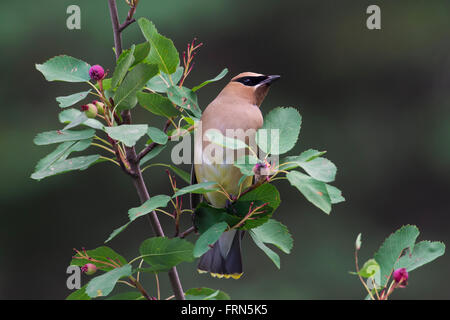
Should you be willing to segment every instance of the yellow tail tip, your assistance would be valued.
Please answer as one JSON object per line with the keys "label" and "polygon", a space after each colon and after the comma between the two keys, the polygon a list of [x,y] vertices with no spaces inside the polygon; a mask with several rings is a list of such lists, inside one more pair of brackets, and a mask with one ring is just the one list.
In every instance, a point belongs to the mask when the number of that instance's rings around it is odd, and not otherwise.
{"label": "yellow tail tip", "polygon": [[243,273],[225,274],[214,273],[199,269],[196,270],[201,274],[208,273],[213,277],[229,279],[231,278],[236,279],[240,279],[243,274]]}

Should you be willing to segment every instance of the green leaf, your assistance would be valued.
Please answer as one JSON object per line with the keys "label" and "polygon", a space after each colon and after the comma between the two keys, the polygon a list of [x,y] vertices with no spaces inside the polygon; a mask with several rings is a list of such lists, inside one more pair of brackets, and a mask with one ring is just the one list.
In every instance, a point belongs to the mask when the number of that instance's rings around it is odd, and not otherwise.
{"label": "green leaf", "polygon": [[201,110],[198,104],[198,99],[196,94],[191,90],[185,87],[180,87],[175,85],[169,87],[167,91],[167,95],[170,101],[179,106],[185,110],[191,115],[196,118],[201,118]]}
{"label": "green leaf", "polygon": [[101,296],[105,296],[109,295],[114,288],[118,280],[122,279],[121,278],[130,276],[132,273],[132,265],[127,264],[119,268],[114,269],[100,276],[93,278],[88,284],[86,289],[86,293],[92,298]]}
{"label": "green leaf", "polygon": [[139,92],[137,96],[139,103],[142,107],[156,115],[163,116],[169,118],[178,116],[181,112],[176,108],[175,108],[168,98],[167,98],[155,93],[149,93]]}
{"label": "green leaf", "polygon": [[50,59],[43,64],[36,64],[36,69],[43,74],[47,81],[54,81],[77,82],[85,82],[90,80],[89,71],[90,65],[85,62],[75,58],[65,55],[61,55]]}
{"label": "green leaf", "polygon": [[[173,196],[173,198],[189,193],[202,194],[214,191],[221,189],[218,187],[216,182],[202,182],[204,183],[200,183],[188,186],[178,190],[177,191]],[[212,187],[215,186],[217,187]]]}
{"label": "green leaf", "polygon": [[195,92],[196,91],[208,84],[214,82],[221,80],[228,72],[228,69],[226,68],[222,70],[217,76],[212,79],[205,81],[201,84],[197,86],[196,86],[191,90]]}
{"label": "green leaf", "polygon": [[408,272],[416,269],[432,261],[441,256],[445,253],[445,244],[441,242],[421,241],[415,245],[412,254],[406,254],[399,259],[394,268],[394,269],[401,268],[406,268]]}
{"label": "green leaf", "polygon": [[153,23],[148,20],[144,18],[138,19],[138,23],[142,32],[144,36],[151,45],[150,52],[146,60],[150,63],[158,65],[159,70],[160,70],[167,74],[171,74],[175,72],[177,67],[179,64],[179,56],[177,51],[172,41],[163,36],[158,33],[156,28]]}
{"label": "green leaf", "polygon": [[202,288],[192,288],[186,291],[185,294],[186,300],[230,300],[230,296],[224,292],[222,291],[204,287],[200,287]]}
{"label": "green leaf", "polygon": [[[374,260],[376,259],[371,259],[367,261],[366,261],[362,268],[360,270],[358,274],[365,278],[369,278],[375,276],[376,273],[379,273],[380,269],[380,268],[379,264]],[[375,282],[378,283],[380,282]]]}
{"label": "green leaf", "polygon": [[105,300],[141,300],[143,297],[141,293],[136,291],[131,291],[129,292],[121,293],[108,298]]}
{"label": "green leaf", "polygon": [[135,220],[137,218],[149,213],[158,208],[165,207],[166,207],[171,198],[170,196],[164,195],[156,195],[158,196],[154,196],[145,202],[140,206],[136,208],[133,208],[128,211],[128,215],[131,222]]}
{"label": "green leaf", "polygon": [[170,196],[164,195],[158,195],[154,196],[145,202],[139,207],[130,209],[128,212],[129,219],[130,221],[124,225],[118,228],[113,231],[105,242],[106,243],[110,241],[114,238],[120,233],[127,228],[129,224],[139,217],[140,217],[158,208],[166,207],[171,198]]}
{"label": "green leaf", "polygon": [[139,139],[146,134],[148,129],[148,125],[119,125],[121,126],[109,127],[105,127],[106,133],[112,138],[119,141],[123,142],[126,146],[130,147],[134,146]]}
{"label": "green leaf", "polygon": [[268,204],[258,211],[264,211],[257,215],[253,215],[251,220],[248,220],[239,228],[245,230],[255,228],[264,224],[268,221],[281,203],[280,194],[274,185],[266,183],[247,193],[242,196],[233,204],[232,209],[235,213],[237,215],[242,218],[250,211],[250,207],[255,208],[267,203]]}
{"label": "green leaf", "polygon": [[[94,260],[111,263],[109,259],[120,262],[121,265],[127,263],[124,257],[120,255],[111,248],[104,246],[102,246],[95,249],[85,251],[90,257]],[[90,260],[73,258],[70,265],[82,266],[88,263],[94,264],[100,270],[105,271],[109,271],[114,269],[110,266],[105,264]],[[78,253],[74,257],[81,257]]]}
{"label": "green leaf", "polygon": [[51,165],[59,161],[64,160],[69,156],[71,152],[76,151],[82,151],[88,148],[92,144],[92,139],[85,139],[87,140],[65,142],[61,144],[51,153],[39,161],[35,168],[35,172],[47,169]]}
{"label": "green leaf", "polygon": [[75,131],[68,131],[70,130],[62,131],[58,130],[56,131],[52,131],[40,133],[35,137],[34,142],[37,145],[46,145],[55,143],[59,143],[69,141],[81,140],[93,138],[95,134],[95,130],[91,129],[85,129],[87,130]]}
{"label": "green leaf", "polygon": [[223,135],[219,130],[215,129],[210,129],[205,132],[204,136],[212,143],[220,146],[226,148],[235,150],[240,149],[247,149],[248,147],[246,143],[241,140],[226,136]]}
{"label": "green leaf", "polygon": [[331,202],[331,204],[337,204],[345,201],[345,199],[342,195],[342,191],[337,188],[328,184],[326,184],[326,188],[330,198]]}
{"label": "green leaf", "polygon": [[[178,66],[175,72],[171,75],[170,76],[163,72],[162,71],[147,82],[146,87],[156,92],[162,93],[166,93],[169,87],[170,87],[173,81],[173,85],[177,85],[179,81],[180,81],[184,71],[184,67]],[[172,78],[172,82],[170,81],[170,77]]]}
{"label": "green leaf", "polygon": [[325,183],[314,179],[308,176],[297,171],[290,171],[286,176],[290,183],[300,191],[304,195],[306,199],[326,213],[329,214],[331,210],[331,200]]}
{"label": "green leaf", "polygon": [[45,169],[39,171],[32,174],[31,178],[36,180],[40,180],[47,177],[67,172],[75,170],[82,170],[86,169],[90,166],[95,163],[100,159],[100,155],[92,155],[88,156],[82,156],[56,162]]}
{"label": "green leaf", "polygon": [[229,225],[225,222],[220,222],[213,225],[200,236],[197,240],[194,247],[193,254],[196,258],[201,256],[210,249],[210,245],[213,245],[220,237]]}
{"label": "green leaf", "polygon": [[166,271],[182,262],[190,262],[194,260],[193,253],[193,244],[185,240],[178,238],[174,238],[170,239],[166,237],[154,237],[144,241],[140,247],[140,252],[145,262],[149,264],[151,268],[154,272],[162,271]]}
{"label": "green leaf", "polygon": [[266,153],[275,155],[286,153],[294,147],[297,141],[301,126],[302,119],[298,111],[294,108],[290,107],[286,108],[279,107],[272,110],[264,119],[264,123],[262,128],[258,130],[256,137],[258,146]]}
{"label": "green leaf", "polygon": [[216,208],[202,201],[197,207],[194,214],[193,218],[195,226],[201,234],[205,232],[212,226],[217,223],[225,221],[231,227],[235,225],[240,222],[242,218],[237,216],[232,215],[227,212],[225,208]]}
{"label": "green leaf", "polygon": [[135,59],[134,57],[135,45],[132,45],[131,49],[123,56],[123,58],[118,60],[111,82],[111,87],[114,88],[121,84],[121,83]]}
{"label": "green leaf", "polygon": [[88,96],[91,91],[92,90],[88,90],[83,92],[77,93],[67,96],[66,96],[57,97],[56,100],[59,104],[59,108],[64,108],[69,107],[75,104],[84,99]]}
{"label": "green leaf", "polygon": [[273,219],[269,219],[267,222],[260,226],[251,230],[262,242],[272,244],[274,245],[285,253],[289,254],[293,246],[293,239],[286,226],[279,222]]}
{"label": "green leaf", "polygon": [[380,266],[380,285],[385,286],[392,271],[397,261],[405,249],[409,248],[410,251],[413,251],[415,242],[419,234],[419,230],[416,226],[406,225],[401,228],[387,238],[374,256],[374,258]]}
{"label": "green leaf", "polygon": [[[135,49],[133,54],[134,58],[134,62],[131,64],[130,68],[131,68],[137,65],[145,60],[145,59],[148,55],[150,51],[150,45],[148,42],[145,42],[135,45]],[[124,59],[128,57],[128,53],[131,52],[131,49],[126,49],[128,50],[124,50],[117,61],[117,64],[121,63]]]}
{"label": "green leaf", "polygon": [[278,269],[280,269],[280,258],[278,254],[268,247],[254,234],[253,230],[250,230],[250,235],[257,246],[271,259]]}
{"label": "green leaf", "polygon": [[115,107],[120,111],[133,108],[137,102],[136,94],[141,90],[142,90],[147,81],[152,77],[158,72],[157,66],[153,64],[139,64],[129,72],[117,90],[114,96]]}
{"label": "green leaf", "polygon": [[141,159],[140,164],[143,165],[160,154],[167,146],[167,144],[165,145],[158,145],[149,152],[146,156]]}
{"label": "green leaf", "polygon": [[88,294],[87,296],[85,289],[86,291],[87,284],[85,285],[79,289],[73,292],[68,296],[67,295],[66,300],[91,300],[91,296],[90,298]]}
{"label": "green leaf", "polygon": [[[70,108],[72,109],[67,109],[59,113],[58,117],[60,122],[63,123],[71,123],[78,119],[83,112],[80,111],[76,109]],[[94,129],[103,130],[104,125],[99,121],[95,119],[87,119],[81,124],[90,127]]]}
{"label": "green leaf", "polygon": [[293,240],[286,226],[275,220],[271,219],[267,222],[258,227],[250,230],[250,234],[255,243],[274,263],[280,269],[280,259],[278,255],[272,250],[265,245],[265,243],[273,244],[285,253],[289,254],[293,246]]}
{"label": "green leaf", "polygon": [[159,129],[154,127],[148,127],[147,134],[151,139],[154,142],[163,145],[167,143],[168,139],[168,137],[166,133]]}

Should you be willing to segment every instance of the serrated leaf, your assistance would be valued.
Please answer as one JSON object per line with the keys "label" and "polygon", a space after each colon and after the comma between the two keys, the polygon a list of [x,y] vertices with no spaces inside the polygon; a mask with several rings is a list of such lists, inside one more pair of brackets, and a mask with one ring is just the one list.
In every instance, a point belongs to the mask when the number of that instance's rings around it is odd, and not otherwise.
{"label": "serrated leaf", "polygon": [[415,242],[419,234],[419,230],[416,226],[406,225],[401,228],[387,238],[377,252],[375,253],[374,258],[380,266],[380,285],[385,286],[388,280],[388,278],[393,270],[396,263],[405,249],[409,248],[409,250],[413,251]]}
{"label": "serrated leaf", "polygon": [[331,204],[337,204],[345,201],[345,199],[342,195],[342,191],[337,188],[328,184],[326,184],[326,188],[330,198],[331,202]]}
{"label": "serrated leaf", "polygon": [[131,222],[135,220],[137,218],[149,213],[150,212],[158,208],[165,207],[166,207],[171,198],[170,196],[164,195],[156,195],[158,196],[154,196],[145,202],[140,206],[136,208],[133,208],[128,211],[128,215]]}
{"label": "serrated leaf", "polygon": [[289,254],[293,246],[293,239],[286,226],[279,222],[273,219],[269,219],[266,223],[256,228],[252,229],[252,231],[262,242],[272,244],[284,252],[284,253]]}
{"label": "serrated leaf", "polygon": [[31,178],[36,180],[40,180],[47,177],[67,172],[75,170],[83,170],[95,163],[100,159],[100,155],[92,155],[88,156],[82,156],[56,162],[45,169],[39,171],[32,174]]}
{"label": "serrated leaf", "polygon": [[62,131],[66,131],[72,128],[76,127],[81,124],[82,124],[88,120],[89,119],[84,112],[82,113],[80,113],[74,120],[64,127]]}
{"label": "serrated leaf", "polygon": [[89,72],[90,66],[88,63],[72,57],[64,55],[60,55],[50,59],[43,64],[36,64],[36,69],[43,74],[47,81],[54,81],[77,82],[85,82],[90,80]]}
{"label": "serrated leaf", "polygon": [[202,201],[197,207],[194,214],[193,218],[194,224],[197,230],[201,233],[203,233],[207,230],[213,225],[222,222],[227,222],[230,227],[235,225],[240,222],[242,218],[232,215],[227,212],[225,208],[216,208]]}
{"label": "serrated leaf", "polygon": [[147,81],[155,75],[158,71],[157,65],[151,64],[147,64],[143,63],[138,65],[129,72],[121,84],[118,88],[114,96],[115,107],[117,111],[120,111],[133,108],[137,102],[136,94],[141,90],[142,90]]}
{"label": "serrated leaf", "polygon": [[167,91],[167,96],[170,101],[184,109],[190,115],[196,118],[201,118],[201,110],[198,104],[198,99],[196,94],[191,90],[185,87],[180,87],[175,85],[169,87]]}
{"label": "serrated leaf", "polygon": [[247,220],[239,229],[248,230],[260,226],[266,223],[271,217],[280,204],[281,203],[280,194],[275,186],[268,183],[262,185],[240,197],[237,202],[234,203],[232,207],[236,215],[242,218],[250,211],[250,207],[255,208],[267,203],[264,207],[260,209],[258,214],[252,216],[252,219]]}
{"label": "serrated leaf", "polygon": [[401,268],[406,268],[408,272],[416,269],[432,261],[441,256],[445,253],[445,244],[441,242],[421,241],[415,245],[412,254],[407,253],[402,257],[399,260],[396,264],[394,269]]}
{"label": "serrated leaf", "polygon": [[184,194],[191,193],[202,194],[214,191],[221,189],[218,187],[216,182],[202,182],[204,183],[200,183],[192,185],[179,189],[173,196],[173,198],[184,195]]}
{"label": "serrated leaf", "polygon": [[301,121],[302,119],[298,111],[294,108],[289,107],[287,108],[277,107],[264,117],[264,123],[262,128],[258,130],[256,137],[257,145],[266,153],[275,155],[285,153],[293,148],[297,141],[301,126]]}
{"label": "serrated leaf", "polygon": [[200,287],[202,288],[192,288],[186,291],[185,294],[186,300],[230,300],[230,296],[224,292],[222,291],[204,287]]}
{"label": "serrated leaf", "polygon": [[140,252],[145,262],[149,264],[151,268],[154,272],[162,271],[166,271],[182,262],[189,262],[193,261],[193,244],[185,240],[178,238],[174,238],[170,239],[165,237],[154,237],[144,241],[140,247]]}
{"label": "serrated leaf", "polygon": [[192,88],[193,93],[194,92],[198,90],[208,84],[214,82],[221,80],[228,72],[228,69],[226,68],[222,70],[217,76],[212,79],[205,81],[199,85]]}
{"label": "serrated leaf", "polygon": [[305,197],[309,201],[317,207],[326,213],[329,214],[331,210],[331,200],[325,183],[314,179],[308,176],[297,171],[290,171],[286,176],[290,183],[300,191]]}
{"label": "serrated leaf", "polygon": [[[82,266],[88,263],[94,264],[99,270],[108,271],[112,270],[113,268],[106,264],[97,262],[94,260],[105,262],[110,262],[109,258],[118,262],[122,265],[127,263],[124,257],[123,257],[112,249],[106,246],[102,246],[95,249],[85,251],[89,257],[93,258],[93,260],[82,259],[72,258],[70,265]],[[79,257],[81,256],[78,253],[74,256]]]}
{"label": "serrated leaf", "polygon": [[139,125],[123,125],[111,127],[105,127],[105,132],[112,138],[119,141],[123,142],[126,146],[130,147],[134,146],[139,139],[146,134],[148,129],[148,125]]}
{"label": "serrated leaf", "polygon": [[325,154],[327,152],[325,151],[320,151],[313,149],[308,149],[300,154],[299,156],[289,156],[283,159],[279,168],[281,170],[290,170],[299,167],[298,161],[299,162],[305,162],[310,161]]}
{"label": "serrated leaf", "polygon": [[155,93],[149,93],[139,92],[137,96],[139,103],[142,107],[156,115],[163,116],[168,118],[173,117],[180,115],[180,111],[176,108],[173,105],[168,98],[167,98]]}
{"label": "serrated leaf", "polygon": [[271,259],[278,269],[280,269],[280,258],[278,254],[264,244],[253,232],[253,230],[250,230],[250,235],[257,246]]}
{"label": "serrated leaf", "polygon": [[[131,68],[142,62],[148,55],[150,51],[150,45],[148,42],[145,42],[135,45],[135,49],[133,54],[134,58],[134,62],[131,64],[130,68]],[[117,64],[121,63],[124,58],[128,57],[128,54],[131,50],[132,49],[127,49],[122,51],[122,53],[117,61]]]}
{"label": "serrated leaf", "polygon": [[138,19],[138,23],[143,34],[151,46],[150,52],[146,60],[150,63],[158,65],[159,70],[160,70],[167,74],[171,74],[175,72],[177,67],[179,64],[179,56],[177,51],[172,41],[158,33],[156,28],[153,23],[148,20],[144,18]]}
{"label": "serrated leaf", "polygon": [[220,222],[215,224],[203,233],[200,236],[197,240],[194,247],[193,254],[196,258],[201,256],[205,253],[210,249],[210,245],[213,245],[220,237],[223,233],[228,228],[228,224],[225,222]]}
{"label": "serrated leaf", "polygon": [[[60,122],[63,123],[70,123],[74,121],[82,114],[82,112],[76,109],[70,108],[72,109],[67,109],[59,113],[58,117]],[[85,121],[81,124],[90,127],[94,129],[103,130],[104,125],[99,121],[95,119],[90,119],[90,118]]]}
{"label": "serrated leaf", "polygon": [[131,265],[127,264],[119,268],[114,269],[100,276],[93,278],[88,284],[86,288],[86,294],[93,298],[101,296],[105,296],[109,295],[114,288],[118,280],[122,279],[121,278],[130,276],[132,273],[132,269]]}
{"label": "serrated leaf", "polygon": [[[179,81],[180,81],[184,71],[184,67],[178,66],[175,72],[169,76],[165,73],[161,71],[158,75],[155,76],[147,82],[146,87],[147,87],[152,90],[159,93],[166,93],[168,89],[172,84],[173,81],[173,85],[177,85]],[[171,82],[170,80],[170,76],[172,80]]]}
{"label": "serrated leaf", "polygon": [[85,129],[87,130],[75,131],[68,131],[70,130],[62,131],[58,130],[45,132],[44,133],[40,133],[35,137],[34,142],[37,145],[46,145],[55,143],[59,143],[68,141],[72,141],[88,139],[93,138],[95,134],[95,130],[91,129]]}
{"label": "serrated leaf", "polygon": [[303,153],[299,156],[291,156],[284,159],[283,162],[287,164],[280,169],[289,170],[298,167],[300,167],[313,178],[320,181],[326,182],[330,182],[334,181],[336,175],[337,169],[335,165],[329,160],[325,158],[319,157],[308,157],[312,154],[308,152],[307,154]]}
{"label": "serrated leaf", "polygon": [[81,92],[69,95],[70,96],[65,96],[57,97],[56,100],[59,104],[60,109],[61,108],[66,108],[71,106],[86,98],[92,90],[88,90],[88,91]]}
{"label": "serrated leaf", "polygon": [[111,87],[114,88],[121,84],[122,81],[133,63],[135,58],[134,57],[135,45],[132,45],[131,49],[126,53],[124,54],[123,58],[118,60],[113,76],[111,80]]}
{"label": "serrated leaf", "polygon": [[88,148],[92,142],[92,139],[85,139],[87,140],[65,142],[61,144],[51,153],[39,161],[35,168],[35,172],[37,172],[46,169],[53,164],[59,161],[64,160],[69,156],[71,152],[76,151],[82,151]]}
{"label": "serrated leaf", "polygon": [[167,143],[168,139],[168,137],[166,133],[159,129],[154,127],[148,127],[147,134],[151,139],[154,142],[163,145]]}

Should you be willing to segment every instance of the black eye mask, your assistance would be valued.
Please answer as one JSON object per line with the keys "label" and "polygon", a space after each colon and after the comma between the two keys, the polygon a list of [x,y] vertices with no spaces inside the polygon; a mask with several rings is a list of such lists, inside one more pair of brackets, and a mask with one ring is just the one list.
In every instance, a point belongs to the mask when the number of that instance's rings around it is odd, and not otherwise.
{"label": "black eye mask", "polygon": [[268,76],[246,76],[234,80],[235,82],[239,82],[245,85],[246,86],[255,86],[259,84],[268,78]]}

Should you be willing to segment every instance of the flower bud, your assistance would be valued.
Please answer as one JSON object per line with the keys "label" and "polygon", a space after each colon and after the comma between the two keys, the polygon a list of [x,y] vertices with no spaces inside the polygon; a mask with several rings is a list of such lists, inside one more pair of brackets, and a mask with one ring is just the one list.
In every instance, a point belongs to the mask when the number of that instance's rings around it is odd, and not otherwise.
{"label": "flower bud", "polygon": [[89,75],[91,79],[91,80],[96,81],[102,80],[104,78],[105,74],[103,67],[102,67],[99,65],[93,65],[89,70]]}
{"label": "flower bud", "polygon": [[270,176],[272,173],[271,167],[270,163],[265,160],[264,163],[259,162],[253,167],[253,171],[255,175],[255,181],[260,181],[258,180],[263,179],[265,178],[268,182],[270,178]]}
{"label": "flower bud", "polygon": [[104,103],[100,102],[101,101],[94,100],[93,103],[97,108],[98,113],[103,114],[104,114]]}
{"label": "flower bud", "polygon": [[89,263],[81,267],[81,271],[87,275],[91,275],[95,273],[97,271],[97,267],[93,264]]}
{"label": "flower bud", "polygon": [[393,277],[396,284],[399,284],[399,287],[405,287],[407,284],[407,280],[408,282],[409,275],[406,269],[404,268],[398,268],[400,269],[396,269],[393,273]]}
{"label": "flower bud", "polygon": [[83,105],[81,108],[81,110],[85,112],[86,116],[89,118],[94,118],[96,117],[98,112],[97,108],[94,104],[90,103],[91,104]]}

